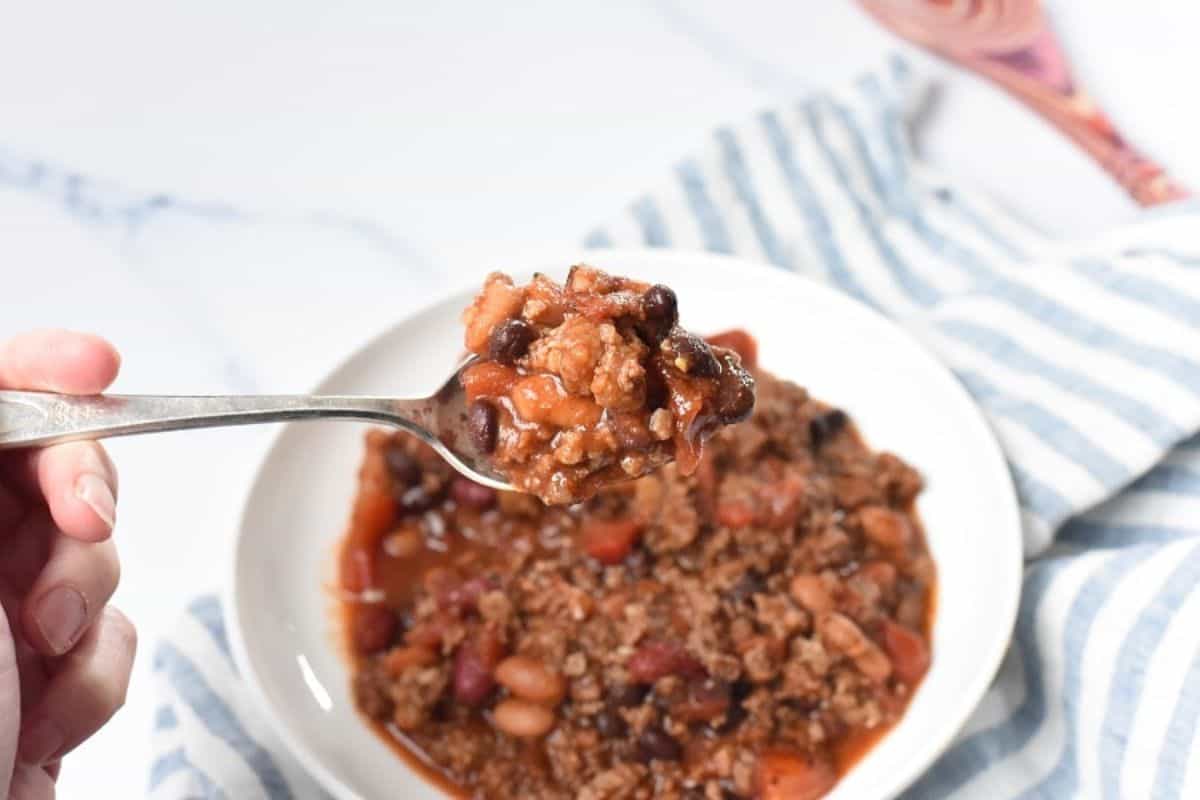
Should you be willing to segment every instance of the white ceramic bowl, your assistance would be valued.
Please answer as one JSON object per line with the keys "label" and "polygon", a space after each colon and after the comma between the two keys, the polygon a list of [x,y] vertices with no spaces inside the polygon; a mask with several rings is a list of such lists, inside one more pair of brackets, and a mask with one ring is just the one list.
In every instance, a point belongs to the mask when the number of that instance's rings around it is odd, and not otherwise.
{"label": "white ceramic bowl", "polygon": [[[742,326],[758,338],[764,368],[808,387],[816,396],[847,409],[873,447],[895,451],[919,469],[929,484],[917,503],[940,574],[931,668],[902,721],[838,785],[829,800],[889,798],[901,791],[941,754],[976,705],[995,673],[1010,638],[1020,591],[1021,551],[1018,506],[1001,453],[976,405],[952,375],[899,327],[848,297],[789,273],[725,257],[657,251],[565,253],[547,262],[495,265],[515,272],[544,271],[558,276],[580,259],[614,272],[673,286],[679,296],[684,325],[701,333]],[[304,766],[338,799],[439,797],[439,793],[413,772],[358,718],[352,703],[329,594],[335,546],[346,526],[362,447],[362,425],[301,423],[285,426],[264,459],[246,501],[233,553],[225,607],[237,663],[277,730]],[[470,295],[466,291],[442,300],[367,344],[317,387],[317,392],[411,395],[429,391],[444,379],[461,348],[459,315]]]}

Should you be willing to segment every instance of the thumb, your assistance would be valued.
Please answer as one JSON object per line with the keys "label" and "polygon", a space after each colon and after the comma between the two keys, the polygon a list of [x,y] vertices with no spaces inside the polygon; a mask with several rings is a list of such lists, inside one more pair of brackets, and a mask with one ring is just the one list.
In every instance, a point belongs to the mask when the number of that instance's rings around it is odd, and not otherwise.
{"label": "thumb", "polygon": [[11,779],[13,774],[21,719],[20,687],[17,661],[14,643],[5,606],[0,608],[0,797],[8,797]]}

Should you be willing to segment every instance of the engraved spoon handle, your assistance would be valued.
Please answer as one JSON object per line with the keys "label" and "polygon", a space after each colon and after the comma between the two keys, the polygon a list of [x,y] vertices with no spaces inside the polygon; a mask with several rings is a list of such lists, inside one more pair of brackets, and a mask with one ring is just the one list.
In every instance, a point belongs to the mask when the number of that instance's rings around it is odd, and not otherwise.
{"label": "engraved spoon handle", "polygon": [[74,396],[40,392],[0,391],[0,449],[48,445],[62,442],[185,429],[251,424],[315,418],[361,419],[397,425],[432,438],[424,423],[428,421],[429,401],[371,397],[283,395],[269,396],[130,396],[112,395]]}

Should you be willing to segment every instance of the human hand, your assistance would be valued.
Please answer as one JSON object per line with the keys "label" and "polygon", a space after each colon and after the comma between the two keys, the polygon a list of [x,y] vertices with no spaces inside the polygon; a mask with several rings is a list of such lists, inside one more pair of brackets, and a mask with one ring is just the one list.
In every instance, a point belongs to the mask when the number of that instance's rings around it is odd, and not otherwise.
{"label": "human hand", "polygon": [[[0,452],[0,605],[5,613],[0,615],[0,799],[41,800],[52,798],[61,757],[96,732],[124,702],[136,644],[134,627],[122,614],[106,605],[117,585],[120,566],[111,536],[118,476],[100,445],[82,441],[36,450]],[[91,394],[101,392],[116,377],[120,358],[112,346],[95,336],[47,330],[20,336],[0,345],[0,388]]]}

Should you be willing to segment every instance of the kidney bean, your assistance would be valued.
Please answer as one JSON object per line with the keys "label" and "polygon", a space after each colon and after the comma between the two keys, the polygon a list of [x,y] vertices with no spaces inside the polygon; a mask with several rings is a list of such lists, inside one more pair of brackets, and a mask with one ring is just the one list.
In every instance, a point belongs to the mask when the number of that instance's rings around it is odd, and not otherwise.
{"label": "kidney bean", "polygon": [[489,339],[488,356],[491,360],[508,365],[513,365],[528,352],[530,346],[537,337],[537,330],[525,319],[513,318],[505,321],[493,328]]}
{"label": "kidney bean", "polygon": [[545,735],[554,727],[556,720],[554,713],[542,705],[515,698],[510,698],[499,702],[493,710],[492,717],[495,726],[503,732],[518,738],[538,738]]}
{"label": "kidney bean", "polygon": [[890,657],[896,676],[911,687],[916,685],[927,671],[930,663],[930,655],[928,645],[918,633],[893,621],[885,619],[882,626],[883,645]]}
{"label": "kidney bean", "polygon": [[531,657],[522,655],[513,655],[500,662],[495,671],[495,679],[514,695],[523,699],[552,706],[561,701],[566,692],[566,682],[562,675],[549,669],[541,662]]}
{"label": "kidney bean", "polygon": [[602,736],[609,739],[617,739],[622,737],[627,733],[628,727],[626,722],[619,712],[614,709],[607,708],[602,710],[595,716],[594,725],[597,732]]}
{"label": "kidney bean", "polygon": [[639,683],[651,683],[666,675],[700,676],[704,674],[703,665],[678,643],[658,640],[653,640],[645,643],[629,657],[626,667],[632,680]]}
{"label": "kidney bean", "polygon": [[497,503],[497,494],[495,490],[464,477],[458,475],[451,484],[450,491],[451,496],[459,506],[483,510],[490,508]]}
{"label": "kidney bean", "polygon": [[498,433],[498,413],[494,405],[483,398],[472,401],[468,409],[467,430],[472,444],[480,453],[487,454],[494,452],[496,445]]}
{"label": "kidney bean", "polygon": [[659,726],[653,725],[645,728],[638,738],[638,748],[639,756],[645,761],[655,760],[672,761],[679,760],[682,756],[683,750],[680,743]]}
{"label": "kidney bean", "polygon": [[707,722],[723,715],[729,709],[731,701],[731,692],[728,684],[711,679],[702,680],[696,679],[688,682],[683,697],[671,705],[670,711],[673,718],[686,722]]}
{"label": "kidney bean", "polygon": [[456,652],[453,673],[453,688],[455,699],[466,705],[477,706],[484,702],[495,686],[494,669],[501,656],[501,645],[495,633],[489,629],[485,629],[474,637],[462,643]]}
{"label": "kidney bean", "polygon": [[632,519],[617,519],[615,520],[593,520],[586,523],[581,530],[581,545],[584,552],[604,564],[609,565],[621,564],[631,552],[642,527],[639,521]]}
{"label": "kidney bean", "polygon": [[836,773],[830,764],[822,760],[809,760],[797,754],[774,752],[760,754],[757,763],[756,775],[757,797],[761,800],[817,800],[830,791],[837,781]]}
{"label": "kidney bean", "polygon": [[849,419],[845,412],[839,409],[833,409],[811,419],[809,425],[810,439],[813,449],[818,449],[844,429]]}
{"label": "kidney bean", "polygon": [[354,641],[357,648],[361,653],[370,654],[381,651],[389,646],[392,642],[398,627],[398,619],[393,611],[380,605],[364,605],[359,608],[354,616]]}
{"label": "kidney bean", "polygon": [[899,549],[907,547],[912,537],[912,529],[906,517],[900,513],[882,506],[869,506],[860,510],[858,514],[860,524],[866,537],[879,546],[890,549]]}

